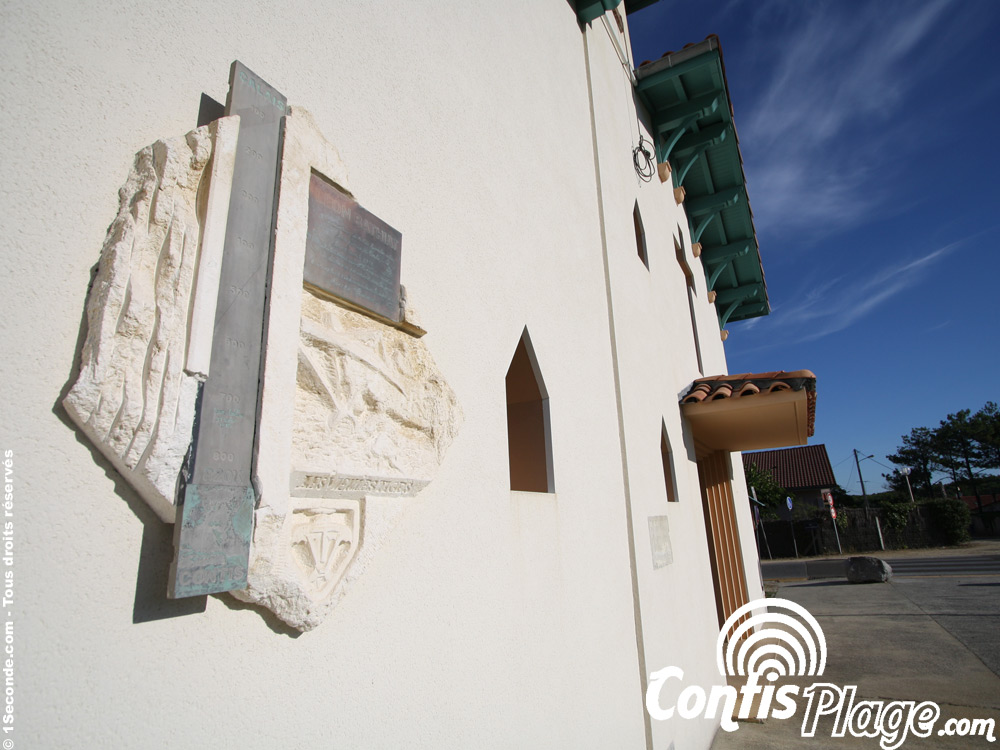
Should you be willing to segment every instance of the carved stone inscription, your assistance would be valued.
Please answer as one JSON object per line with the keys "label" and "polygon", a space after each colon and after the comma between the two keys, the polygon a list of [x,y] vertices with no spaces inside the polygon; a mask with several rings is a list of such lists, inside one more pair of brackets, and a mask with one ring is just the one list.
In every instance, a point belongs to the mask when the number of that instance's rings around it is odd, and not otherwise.
{"label": "carved stone inscription", "polygon": [[310,180],[304,282],[394,322],[402,321],[400,306],[400,264],[402,235],[314,172]]}
{"label": "carved stone inscription", "polygon": [[292,473],[291,490],[293,495],[301,497],[359,497],[367,495],[402,496],[410,496],[415,495],[428,484],[428,480],[405,478],[391,478],[297,471]]}

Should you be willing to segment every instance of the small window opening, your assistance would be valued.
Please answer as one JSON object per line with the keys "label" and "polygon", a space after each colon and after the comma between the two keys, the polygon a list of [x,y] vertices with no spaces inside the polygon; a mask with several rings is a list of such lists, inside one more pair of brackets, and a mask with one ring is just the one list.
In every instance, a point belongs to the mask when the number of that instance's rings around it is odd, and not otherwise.
{"label": "small window opening", "polygon": [[696,356],[699,373],[704,374],[704,370],[696,317],[695,312],[695,294],[694,283],[687,286],[689,306],[689,312],[690,316]]}
{"label": "small window opening", "polygon": [[647,269],[649,268],[646,241],[644,229],[637,202],[636,200],[633,212],[633,216],[635,233],[638,256]]}
{"label": "small window opening", "polygon": [[613,15],[616,21],[616,24],[620,33],[620,34],[624,35],[625,31],[624,23],[620,13],[617,7],[612,9]]}
{"label": "small window opening", "polygon": [[665,424],[663,422],[661,432],[661,454],[667,498],[668,502],[677,502],[677,496],[674,476],[673,459]]}
{"label": "small window opening", "polygon": [[506,377],[507,421],[510,482],[511,490],[546,493],[554,492],[548,394],[544,384],[527,329],[525,328],[510,364]]}
{"label": "small window opening", "polygon": [[678,233],[674,236],[675,254],[677,260],[684,274],[688,286],[694,285],[694,274],[690,266],[687,261],[683,241],[683,237],[678,226]]}
{"label": "small window opening", "polygon": [[683,236],[680,232],[680,227],[678,227],[678,234],[674,237],[675,253],[679,264],[685,276],[689,306],[690,321],[699,373],[704,374],[704,370],[696,317],[694,301],[696,294],[694,273],[687,261],[683,244]]}

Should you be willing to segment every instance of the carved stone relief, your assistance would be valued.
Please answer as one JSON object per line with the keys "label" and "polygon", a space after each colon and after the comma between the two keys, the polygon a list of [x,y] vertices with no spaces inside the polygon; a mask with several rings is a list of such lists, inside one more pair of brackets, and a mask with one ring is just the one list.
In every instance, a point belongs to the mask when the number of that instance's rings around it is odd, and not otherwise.
{"label": "carved stone relief", "polygon": [[[163,520],[173,524],[180,471],[191,442],[198,383],[207,374],[207,362],[188,362],[201,347],[189,348],[200,249],[222,236],[208,227],[220,220],[215,205],[228,205],[228,186],[217,187],[230,179],[239,118],[224,118],[181,137],[159,141],[141,150],[119,195],[119,212],[109,229],[87,304],[87,330],[79,376],[63,403],[70,417]],[[199,273],[210,276],[203,256]],[[224,234],[225,212],[221,217]]]}
{"label": "carved stone relief", "polygon": [[[258,467],[262,498],[257,510],[247,589],[233,594],[242,600],[264,604],[290,625],[305,630],[316,626],[368,566],[410,498],[432,480],[462,421],[460,406],[422,339],[343,306],[303,286],[310,175],[316,171],[349,193],[346,171],[335,149],[325,140],[307,112],[296,108],[286,117],[264,386],[262,394]],[[317,554],[301,542],[305,517],[311,525],[315,541],[323,528],[327,545],[336,536],[336,551],[326,546]],[[331,566],[323,577],[305,566],[322,558]],[[403,322],[415,330],[413,310],[406,308]],[[358,529],[355,535],[346,534],[345,528]]]}
{"label": "carved stone relief", "polygon": [[[309,177],[314,170],[349,194],[346,172],[336,150],[322,137],[308,113],[291,107],[285,123],[256,459],[258,505],[255,511],[247,589],[231,592],[237,598],[267,607],[292,626],[306,631],[318,625],[370,563],[408,502],[432,480],[463,419],[460,407],[422,339],[411,310],[404,305],[403,323],[397,328],[346,307],[303,284]],[[191,441],[198,381],[211,376],[208,362],[218,285],[218,263],[231,183],[231,161],[236,142],[235,118],[225,118],[179,138],[161,141],[141,151],[120,196],[121,209],[110,229],[88,304],[88,330],[80,376],[63,403],[74,421],[165,521],[175,522],[179,482]]]}

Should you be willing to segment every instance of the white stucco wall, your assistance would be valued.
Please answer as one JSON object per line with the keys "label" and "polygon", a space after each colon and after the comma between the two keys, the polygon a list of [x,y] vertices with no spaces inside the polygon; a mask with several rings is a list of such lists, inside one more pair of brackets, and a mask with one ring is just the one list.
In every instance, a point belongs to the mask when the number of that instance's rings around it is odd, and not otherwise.
{"label": "white stucco wall", "polygon": [[[634,585],[638,593],[645,670],[681,665],[691,683],[712,684],[716,616],[697,474],[677,405],[678,394],[697,376],[683,280],[670,237],[685,222],[668,185],[638,183],[630,163],[636,125],[623,70],[603,24],[587,31],[606,241],[602,244],[584,37],[567,2],[413,4],[376,2],[95,4],[72,6],[50,0],[0,9],[0,178],[5,252],[0,255],[0,378],[0,450],[14,450],[15,524],[16,730],[20,746],[55,748],[180,746],[277,747],[315,743],[344,747],[645,747]],[[238,58],[313,116],[343,157],[357,199],[403,233],[402,280],[428,334],[425,340],[465,411],[465,423],[436,480],[416,499],[373,565],[319,629],[295,638],[275,620],[226,597],[209,597],[202,612],[161,601],[171,554],[170,532],[71,425],[58,404],[74,373],[87,285],[135,151],[160,137],[182,134],[196,125],[200,93],[225,102],[229,64]],[[508,488],[504,376],[524,325],[528,327],[550,397],[556,494],[511,493]],[[706,747],[715,725],[697,722],[652,723],[656,747]],[[722,372],[726,362],[698,265],[699,319],[706,374]],[[646,521],[668,515],[674,562],[653,570]],[[674,447],[679,503],[667,505],[658,452],[662,420]],[[619,423],[604,264],[607,250],[622,401]],[[649,242],[650,270],[636,256],[631,215],[638,199]],[[634,535],[634,577],[628,539],[629,511]]]}
{"label": "white stucco wall", "polygon": [[[647,674],[667,666],[680,666],[685,672],[684,683],[705,686],[722,683],[713,661],[718,622],[697,466],[691,436],[682,420],[677,399],[698,376],[726,373],[725,356],[713,305],[708,304],[701,261],[692,257],[687,218],[674,199],[672,182],[640,181],[631,167],[631,151],[639,142],[639,126],[649,143],[652,139],[640,106],[640,123],[626,93],[628,81],[605,31],[596,25],[590,48],[595,92],[595,101],[622,400],[637,578]],[[655,746],[699,747],[710,743],[714,726],[701,721],[652,722]],[[695,279],[695,305],[704,371],[699,373],[684,273],[676,258],[674,238],[680,232]],[[664,567],[653,568],[648,518],[667,515],[674,562]],[[665,423],[673,453],[677,502],[667,503],[660,449],[660,434]],[[648,270],[637,254],[632,209],[638,203],[647,241]]]}

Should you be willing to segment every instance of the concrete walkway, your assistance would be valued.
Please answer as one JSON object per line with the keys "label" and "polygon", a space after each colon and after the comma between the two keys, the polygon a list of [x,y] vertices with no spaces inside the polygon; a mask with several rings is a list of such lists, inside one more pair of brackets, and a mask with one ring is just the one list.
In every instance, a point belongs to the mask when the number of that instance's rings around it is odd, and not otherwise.
{"label": "concrete walkway", "polygon": [[[776,596],[798,602],[811,612],[823,628],[828,648],[827,668],[822,677],[795,680],[804,687],[816,682],[858,686],[855,703],[864,700],[893,700],[932,701],[940,705],[941,715],[927,740],[909,734],[900,748],[1000,748],[983,737],[939,736],[948,719],[993,719],[993,737],[1000,737],[1000,575],[901,579],[885,584],[852,585],[842,579],[786,584],[779,589]],[[768,719],[762,724],[741,722],[736,732],[718,732],[712,750],[783,748],[880,748],[879,738],[832,738],[833,717],[820,718],[815,737],[803,737],[801,733],[807,702],[799,693],[796,716],[786,720]]]}

